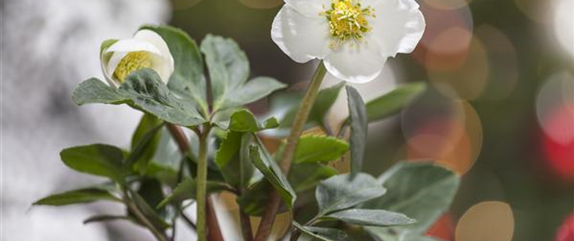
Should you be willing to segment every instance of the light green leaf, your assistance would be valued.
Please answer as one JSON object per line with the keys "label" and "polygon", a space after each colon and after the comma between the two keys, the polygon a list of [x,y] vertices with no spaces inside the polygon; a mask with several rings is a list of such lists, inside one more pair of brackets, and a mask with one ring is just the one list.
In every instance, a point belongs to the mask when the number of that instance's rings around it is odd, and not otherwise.
{"label": "light green leaf", "polygon": [[340,220],[350,224],[364,226],[380,226],[384,227],[389,226],[406,225],[411,224],[416,222],[415,220],[408,217],[403,214],[382,210],[366,209],[349,209],[329,214],[326,218],[331,218]]}
{"label": "light green leaf", "polygon": [[350,115],[351,133],[350,137],[351,153],[351,178],[352,178],[361,171],[364,157],[365,148],[367,140],[368,124],[367,114],[363,100],[358,91],[354,88],[350,86],[346,86],[347,93],[348,99],[348,106]]}
{"label": "light green leaf", "polygon": [[310,236],[317,239],[325,241],[348,241],[353,240],[343,231],[338,229],[308,226],[303,226],[297,222],[293,221],[293,225],[302,233]]}
{"label": "light green leaf", "polygon": [[263,145],[259,143],[258,146],[251,146],[249,149],[249,155],[252,162],[255,166],[264,176],[279,192],[281,197],[286,204],[288,209],[290,210],[296,198],[295,192],[289,183],[286,176],[282,172],[273,159],[269,154],[266,149],[264,149]]}
{"label": "light green leaf", "polygon": [[135,104],[144,110],[168,122],[185,126],[193,126],[201,124],[205,122],[203,118],[197,111],[194,106],[189,104],[189,101],[183,101],[174,96],[167,88],[155,71],[148,69],[143,69],[132,72],[127,78],[125,82],[121,85],[119,90],[122,95],[130,97]]}
{"label": "light green leaf", "polygon": [[174,59],[174,72],[169,79],[168,88],[180,97],[187,99],[191,99],[204,110],[207,110],[206,93],[206,81],[204,75],[202,58],[197,45],[194,40],[189,37],[185,32],[179,29],[167,26],[160,26],[146,25],[140,28],[151,30],[157,33],[165,40]]}
{"label": "light green leaf", "polygon": [[64,149],[60,154],[61,158],[65,165],[79,172],[100,176],[108,177],[117,182],[123,182],[123,179],[127,174],[123,166],[123,159],[124,159],[122,150],[113,146],[101,144],[92,144],[94,145],[80,146]]}
{"label": "light green leaf", "polygon": [[319,183],[316,190],[316,196],[319,208],[319,216],[323,216],[336,211],[347,209],[380,196],[384,194],[386,190],[375,178],[367,174],[359,173],[354,179],[350,180],[349,174],[342,174],[334,176]]}
{"label": "light green leaf", "polygon": [[[178,203],[188,199],[195,199],[196,191],[196,180],[189,178],[187,178],[179,184],[173,191],[173,192],[169,195],[156,206],[161,209],[170,203]],[[230,190],[226,184],[212,181],[207,181],[207,192],[210,193],[218,192],[226,190]]]}
{"label": "light green leaf", "polygon": [[214,103],[214,112],[220,109],[228,94],[244,84],[249,75],[249,64],[246,55],[232,39],[227,39],[219,36],[207,35],[200,44],[201,52],[205,55],[205,59],[208,67],[211,81],[212,92]]}
{"label": "light green leaf", "polygon": [[338,139],[334,137],[314,135],[306,135],[301,137],[298,143],[295,156],[293,160],[294,163],[321,162],[327,162],[339,159],[348,151],[349,145],[345,141]]}
{"label": "light green leaf", "polygon": [[426,87],[425,83],[414,83],[401,86],[396,89],[391,91],[384,95],[369,101],[366,105],[368,116],[369,123],[378,120],[383,119],[399,112],[401,109],[426,91]]}
{"label": "light green leaf", "polygon": [[422,234],[448,209],[455,195],[459,185],[459,177],[454,173],[439,166],[435,166],[430,163],[419,162],[413,163],[402,162],[394,166],[380,177],[379,180],[389,191],[386,195],[368,202],[364,204],[362,208],[375,209],[382,209],[402,213],[417,220],[415,224],[403,227],[381,228],[369,228],[368,230],[374,234],[391,232],[403,235],[409,233]]}
{"label": "light green leaf", "polygon": [[249,81],[244,85],[240,88],[229,92],[226,97],[224,102],[221,108],[228,108],[242,106],[246,104],[250,103],[265,97],[275,91],[286,87],[287,85],[280,82],[270,77],[258,77]]}
{"label": "light green leaf", "polygon": [[74,204],[82,203],[86,203],[103,200],[108,201],[122,202],[118,198],[113,195],[107,190],[99,188],[85,188],[71,191],[67,191],[62,193],[50,195],[35,202],[34,205],[41,205],[60,206]]}
{"label": "light green leaf", "polygon": [[279,124],[276,119],[272,117],[268,119],[262,124],[260,124],[253,114],[249,110],[245,109],[241,109],[234,112],[231,116],[228,124],[224,122],[215,123],[221,128],[239,132],[257,132],[265,129],[276,128]]}
{"label": "light green leaf", "polygon": [[293,188],[297,192],[301,192],[305,191],[314,187],[322,180],[326,179],[335,175],[338,173],[336,169],[317,163],[293,163],[290,171],[288,175],[288,179]]}
{"label": "light green leaf", "polygon": [[94,103],[113,104],[122,104],[128,102],[129,98],[120,94],[117,90],[109,86],[102,81],[96,78],[91,78],[87,80],[82,82],[78,86],[74,91],[72,97],[73,101],[78,105],[90,104]]}

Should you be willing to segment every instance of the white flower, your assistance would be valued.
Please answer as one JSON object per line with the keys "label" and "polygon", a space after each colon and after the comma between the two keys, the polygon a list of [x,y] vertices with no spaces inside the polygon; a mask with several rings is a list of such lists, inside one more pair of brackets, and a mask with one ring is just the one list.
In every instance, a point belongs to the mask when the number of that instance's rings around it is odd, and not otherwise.
{"label": "white flower", "polygon": [[296,62],[303,63],[316,58],[324,60],[325,66],[330,73],[336,77],[350,82],[359,83],[367,82],[379,75],[387,58],[393,57],[398,53],[409,53],[413,51],[423,34],[425,26],[425,21],[417,3],[413,0],[285,0],[285,4],[276,16],[272,25],[271,35],[274,42],[290,57]]}
{"label": "white flower", "polygon": [[131,72],[144,68],[150,68],[156,71],[164,83],[167,83],[174,70],[174,60],[164,39],[154,31],[144,29],[137,32],[133,38],[120,40],[114,43],[106,49],[103,50],[101,56],[101,63],[103,72],[106,79],[110,85],[117,88]]}

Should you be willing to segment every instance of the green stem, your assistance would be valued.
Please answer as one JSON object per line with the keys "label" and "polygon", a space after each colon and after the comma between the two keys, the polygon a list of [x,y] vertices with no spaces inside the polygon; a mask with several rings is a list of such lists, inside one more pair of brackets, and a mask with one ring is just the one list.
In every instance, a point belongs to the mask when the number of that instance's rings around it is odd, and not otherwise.
{"label": "green stem", "polygon": [[197,207],[197,232],[199,241],[207,241],[207,231],[208,233],[206,222],[206,208],[207,196],[206,189],[208,165],[207,160],[208,145],[207,141],[209,133],[211,126],[208,124],[204,124],[203,130],[199,136],[199,153],[197,175],[196,185],[197,185],[196,191]]}
{"label": "green stem", "polygon": [[[294,120],[289,137],[287,139],[287,143],[284,150],[282,158],[279,164],[284,174],[287,175],[291,167],[291,163],[299,140],[313,106],[326,72],[326,68],[321,61],[316,70],[308,88],[302,100],[299,108]],[[266,207],[256,234],[255,241],[266,241],[270,234],[280,202],[279,194],[275,189],[271,194],[269,201]]]}

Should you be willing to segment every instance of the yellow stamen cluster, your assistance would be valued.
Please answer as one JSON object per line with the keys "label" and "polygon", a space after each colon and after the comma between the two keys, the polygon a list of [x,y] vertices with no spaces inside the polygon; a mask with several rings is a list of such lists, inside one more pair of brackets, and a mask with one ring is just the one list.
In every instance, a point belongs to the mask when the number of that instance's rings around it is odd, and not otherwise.
{"label": "yellow stamen cluster", "polygon": [[330,31],[331,36],[335,39],[331,42],[331,47],[334,48],[340,43],[350,40],[359,41],[363,38],[364,34],[370,31],[371,29],[368,22],[368,17],[375,17],[373,8],[369,7],[363,8],[357,0],[332,0],[331,7],[320,14],[326,17],[329,23]]}
{"label": "yellow stamen cluster", "polygon": [[120,83],[124,82],[125,78],[134,71],[145,68],[149,68],[152,66],[152,62],[151,53],[144,51],[137,51],[135,52],[131,52],[124,56],[118,64],[113,74],[114,78],[118,80]]}

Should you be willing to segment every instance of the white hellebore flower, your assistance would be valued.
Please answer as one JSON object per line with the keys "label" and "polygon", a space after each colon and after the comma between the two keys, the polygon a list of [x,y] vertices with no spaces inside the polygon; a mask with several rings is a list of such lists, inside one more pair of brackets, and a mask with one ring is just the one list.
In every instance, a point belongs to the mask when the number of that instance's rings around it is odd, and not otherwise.
{"label": "white hellebore flower", "polygon": [[362,83],[370,81],[379,75],[387,58],[393,57],[398,53],[409,53],[413,51],[423,34],[425,27],[425,21],[417,3],[413,0],[285,0],[285,4],[274,19],[271,32],[272,39],[284,52],[296,62],[303,63],[316,58],[324,60],[325,68],[334,76],[349,82]]}
{"label": "white hellebore flower", "polygon": [[106,79],[110,85],[117,88],[131,72],[144,68],[150,68],[157,72],[163,82],[167,84],[168,80],[174,70],[174,60],[165,41],[160,35],[153,31],[144,29],[137,32],[133,38],[119,40],[101,52],[101,61],[102,69]]}

